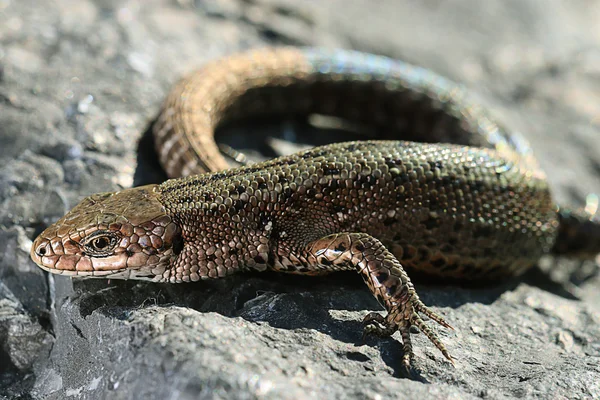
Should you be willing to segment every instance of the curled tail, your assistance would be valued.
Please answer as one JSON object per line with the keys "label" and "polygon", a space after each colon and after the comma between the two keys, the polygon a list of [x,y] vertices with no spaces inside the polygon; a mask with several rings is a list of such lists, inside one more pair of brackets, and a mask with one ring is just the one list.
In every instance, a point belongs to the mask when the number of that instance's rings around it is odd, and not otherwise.
{"label": "curled tail", "polygon": [[566,208],[560,208],[558,213],[559,223],[558,235],[554,246],[552,250],[552,254],[583,259],[593,259],[600,254],[600,216],[597,215],[598,205],[598,196],[590,195],[587,200],[587,205],[585,209],[576,211]]}

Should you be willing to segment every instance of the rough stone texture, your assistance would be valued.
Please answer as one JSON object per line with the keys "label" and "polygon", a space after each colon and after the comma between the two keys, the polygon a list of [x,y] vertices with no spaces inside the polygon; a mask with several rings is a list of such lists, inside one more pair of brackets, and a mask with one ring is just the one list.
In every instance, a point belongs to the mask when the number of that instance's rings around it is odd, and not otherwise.
{"label": "rough stone texture", "polygon": [[[0,398],[171,398],[469,398],[600,398],[600,282],[595,265],[543,260],[544,273],[534,271],[523,279],[484,289],[416,285],[423,300],[445,316],[458,330],[439,333],[458,363],[454,370],[422,335],[415,335],[417,362],[421,370],[413,379],[403,379],[400,364],[401,346],[396,338],[362,344],[360,320],[368,311],[380,309],[356,275],[344,274],[320,278],[303,278],[268,274],[242,275],[218,282],[183,285],[157,285],[133,282],[77,281],[47,276],[27,258],[31,239],[84,195],[162,179],[146,136],[138,147],[137,142],[157,112],[161,99],[178,76],[208,60],[242,49],[268,44],[326,45],[376,52],[423,65],[473,88],[505,123],[529,137],[561,202],[582,205],[588,192],[600,193],[600,4],[586,1],[515,0],[500,2],[473,0],[427,1],[166,0],[162,1],[70,0],[0,0]],[[243,148],[249,135],[284,131],[281,137],[300,135],[299,142],[313,143],[314,132],[296,120],[229,128],[221,137]],[[261,150],[285,151],[280,139],[268,138]]]}

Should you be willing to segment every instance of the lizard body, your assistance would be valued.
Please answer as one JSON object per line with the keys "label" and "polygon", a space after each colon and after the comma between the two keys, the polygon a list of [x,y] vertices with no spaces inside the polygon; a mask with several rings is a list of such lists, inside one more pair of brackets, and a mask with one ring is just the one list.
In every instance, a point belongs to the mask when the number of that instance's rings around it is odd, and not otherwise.
{"label": "lizard body", "polygon": [[[171,178],[164,183],[89,196],[35,240],[31,256],[43,269],[63,275],[142,279],[158,282],[184,282],[223,277],[244,269],[272,270],[312,275],[341,270],[356,270],[389,314],[385,317],[373,312],[364,319],[366,332],[387,336],[400,330],[404,346],[403,364],[408,366],[413,355],[409,332],[411,326],[419,327],[450,361],[446,348],[418,315],[423,314],[444,326],[450,326],[421,302],[408,276],[413,271],[442,279],[479,280],[519,275],[552,249],[559,253],[595,254],[600,246],[598,225],[575,213],[565,217],[553,203],[547,182],[525,141],[501,128],[457,85],[429,71],[390,59],[354,52],[287,48],[261,50],[216,61],[181,81],[169,95],[153,128],[160,161]],[[230,170],[214,141],[214,129],[224,121],[258,115],[315,113],[335,116],[376,128],[384,139],[333,144]],[[587,235],[576,235],[585,224]],[[569,237],[578,240],[569,247]]]}

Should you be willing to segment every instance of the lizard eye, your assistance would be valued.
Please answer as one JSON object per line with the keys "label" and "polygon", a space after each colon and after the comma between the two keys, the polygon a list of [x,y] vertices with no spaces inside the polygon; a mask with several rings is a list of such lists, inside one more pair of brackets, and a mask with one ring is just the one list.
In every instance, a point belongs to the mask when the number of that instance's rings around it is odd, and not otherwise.
{"label": "lizard eye", "polygon": [[104,256],[109,255],[116,245],[117,243],[117,238],[116,234],[109,232],[97,232],[90,237],[85,241],[84,246],[86,250],[90,255],[95,256]]}
{"label": "lizard eye", "polygon": [[109,238],[105,237],[97,237],[99,238],[94,238],[91,243],[92,247],[93,247],[97,250],[101,251],[108,247],[110,245],[110,241]]}

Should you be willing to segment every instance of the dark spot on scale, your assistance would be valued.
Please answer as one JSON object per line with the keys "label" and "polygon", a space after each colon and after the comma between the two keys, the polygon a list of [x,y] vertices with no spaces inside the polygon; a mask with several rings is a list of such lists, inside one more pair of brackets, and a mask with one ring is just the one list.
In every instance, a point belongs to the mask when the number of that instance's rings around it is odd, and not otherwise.
{"label": "dark spot on scale", "polygon": [[234,255],[238,254],[238,249],[236,248],[231,248],[230,250],[229,248],[229,253],[230,255]]}
{"label": "dark spot on scale", "polygon": [[301,156],[302,159],[316,158],[324,155],[326,152],[327,151],[323,150],[316,151],[311,150]]}
{"label": "dark spot on scale", "polygon": [[209,255],[206,258],[207,261],[214,261],[216,258],[217,257],[213,254]]}
{"label": "dark spot on scale", "polygon": [[398,165],[401,164],[401,161],[399,160],[392,159],[388,157],[385,157],[384,161],[386,166],[390,169],[394,168]]}
{"label": "dark spot on scale", "polygon": [[396,219],[394,218],[389,218],[389,217],[385,219],[383,223],[386,227],[391,225],[395,223],[396,221]]}
{"label": "dark spot on scale", "polygon": [[180,201],[182,202],[180,203],[193,203],[194,199],[193,197],[188,195],[189,196],[182,197]]}
{"label": "dark spot on scale", "polygon": [[389,277],[389,274],[386,272],[382,272],[384,271],[377,273],[375,276],[376,280],[381,283],[385,282]]}
{"label": "dark spot on scale", "polygon": [[[341,252],[346,251],[346,248],[344,244],[343,243],[339,243],[335,248],[335,250]],[[363,250],[358,250],[360,251],[362,251]],[[358,247],[356,248],[358,249]]]}
{"label": "dark spot on scale", "polygon": [[265,260],[262,256],[258,255],[254,257],[254,261],[259,264],[265,264]]}
{"label": "dark spot on scale", "polygon": [[206,180],[204,179],[197,179],[199,180],[194,180],[193,183],[188,181],[175,185],[171,186],[167,186],[167,187],[162,189],[163,193],[170,193],[178,191],[184,190],[190,186],[193,185],[197,185],[202,186],[206,184]]}
{"label": "dark spot on scale", "polygon": [[267,187],[267,183],[265,182],[260,182],[258,185],[258,189],[266,189]]}
{"label": "dark spot on scale", "polygon": [[363,188],[370,188],[376,185],[377,181],[377,177],[376,179],[373,175],[368,175],[364,176],[361,176],[358,180],[359,184],[360,183]]}
{"label": "dark spot on scale", "polygon": [[209,181],[215,181],[224,179],[227,175],[223,173],[216,173],[209,175],[208,178]]}
{"label": "dark spot on scale", "polygon": [[484,182],[482,181],[474,181],[476,182],[471,182],[470,185],[473,190],[479,192],[485,192],[486,190],[486,186]]}
{"label": "dark spot on scale", "polygon": [[184,241],[182,236],[180,233],[173,238],[172,246],[174,254],[176,255],[180,254],[183,249],[184,245]]}
{"label": "dark spot on scale", "polygon": [[[364,245],[360,244],[358,244],[354,247],[360,252],[364,252],[365,249]],[[344,249],[345,251],[345,248]]]}
{"label": "dark spot on scale", "polygon": [[263,212],[262,211],[259,215],[259,221],[260,227],[261,229],[266,227],[271,221],[267,213]]}
{"label": "dark spot on scale", "polygon": [[324,266],[331,266],[332,264],[332,263],[329,259],[322,257],[319,261],[320,264]]}
{"label": "dark spot on scale", "polygon": [[343,212],[346,210],[346,207],[343,206],[338,204],[332,204],[331,208],[334,213]]}
{"label": "dark spot on scale", "polygon": [[335,175],[340,174],[340,170],[338,168],[330,167],[324,167],[323,169],[323,173],[326,175]]}
{"label": "dark spot on scale", "polygon": [[438,206],[439,202],[439,199],[436,197],[431,197],[429,200],[429,207],[430,209],[434,209]]}
{"label": "dark spot on scale", "polygon": [[429,164],[432,170],[433,169],[437,168],[439,169],[443,169],[443,164],[442,162],[438,160],[439,161],[428,161]]}
{"label": "dark spot on scale", "polygon": [[237,186],[236,190],[238,194],[241,194],[245,192],[246,190],[246,188],[242,185],[238,185],[240,186]]}
{"label": "dark spot on scale", "polygon": [[394,296],[396,293],[401,291],[403,286],[396,284],[398,283],[393,283],[388,286],[384,286],[383,288],[389,296],[394,297]]}
{"label": "dark spot on scale", "polygon": [[441,179],[443,186],[451,186],[451,185],[454,180],[452,177],[448,176],[445,176]]}

